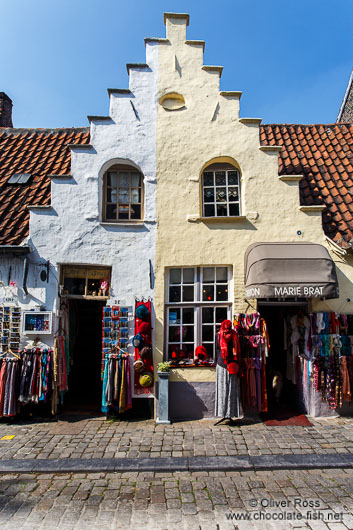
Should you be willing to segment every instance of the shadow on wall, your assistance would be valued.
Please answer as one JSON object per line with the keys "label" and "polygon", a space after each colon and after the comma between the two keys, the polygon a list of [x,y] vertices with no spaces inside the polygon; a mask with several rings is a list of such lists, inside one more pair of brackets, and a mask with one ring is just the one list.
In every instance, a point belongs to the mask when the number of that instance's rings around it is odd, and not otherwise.
{"label": "shadow on wall", "polygon": [[[169,381],[169,416],[172,421],[179,420],[198,420],[198,419],[214,417],[215,389],[215,382],[203,382],[197,383]],[[158,397],[158,381],[156,387],[156,394]]]}
{"label": "shadow on wall", "polygon": [[[352,274],[349,278],[337,265],[336,268],[337,276],[339,287],[340,298],[338,299],[322,300],[316,299],[313,305],[313,311],[315,312],[319,311],[328,312],[334,311],[338,313],[347,314],[353,314],[353,259],[349,257],[345,261],[345,265],[352,267]],[[335,263],[338,262],[334,259]]]}

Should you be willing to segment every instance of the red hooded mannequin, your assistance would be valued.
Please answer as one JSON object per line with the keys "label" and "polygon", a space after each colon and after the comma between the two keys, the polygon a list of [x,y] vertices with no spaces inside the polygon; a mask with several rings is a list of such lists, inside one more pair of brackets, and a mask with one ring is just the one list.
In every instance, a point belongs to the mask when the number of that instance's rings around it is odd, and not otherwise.
{"label": "red hooded mannequin", "polygon": [[232,374],[237,374],[239,369],[238,360],[239,362],[240,346],[238,336],[235,330],[232,329],[232,324],[230,320],[226,320],[221,323],[221,328],[217,335],[217,339],[218,345],[221,351],[221,355],[223,363],[222,364],[226,366],[229,373]]}

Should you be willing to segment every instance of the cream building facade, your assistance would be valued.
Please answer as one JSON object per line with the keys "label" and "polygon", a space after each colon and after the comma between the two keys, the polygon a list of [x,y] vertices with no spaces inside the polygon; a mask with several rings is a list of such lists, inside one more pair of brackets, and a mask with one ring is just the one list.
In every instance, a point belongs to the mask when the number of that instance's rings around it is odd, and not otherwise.
{"label": "cream building facade", "polygon": [[[279,176],[278,155],[281,147],[260,145],[259,132],[260,118],[240,117],[240,91],[220,91],[221,66],[208,66],[203,63],[204,41],[188,41],[186,32],[190,17],[186,14],[165,14],[166,39],[158,39],[158,91],[156,164],[157,186],[157,220],[155,305],[156,319],[155,342],[155,362],[170,358],[173,348],[169,328],[184,322],[177,309],[194,307],[194,334],[187,337],[194,347],[203,343],[203,307],[217,306],[217,300],[212,305],[202,294],[205,286],[202,281],[203,272],[210,276],[214,267],[228,270],[228,296],[221,294],[222,304],[231,306],[228,315],[245,311],[247,306],[244,282],[244,256],[249,245],[258,242],[310,242],[326,246],[337,266],[341,297],[333,300],[308,299],[310,311],[346,311],[347,298],[353,298],[353,277],[352,260],[326,238],[322,226],[322,206],[300,206],[298,186],[302,175]],[[215,367],[173,368],[170,380],[170,408],[172,417],[191,417],[214,416]],[[211,217],[205,216],[203,195],[205,191],[204,171],[225,169],[238,171],[240,182],[236,192],[240,198],[240,210],[234,215]],[[195,273],[195,301],[183,301],[183,295],[170,290],[178,281],[179,269],[188,268],[187,275]],[[248,300],[255,309],[256,300]],[[185,288],[180,285],[181,294]]]}

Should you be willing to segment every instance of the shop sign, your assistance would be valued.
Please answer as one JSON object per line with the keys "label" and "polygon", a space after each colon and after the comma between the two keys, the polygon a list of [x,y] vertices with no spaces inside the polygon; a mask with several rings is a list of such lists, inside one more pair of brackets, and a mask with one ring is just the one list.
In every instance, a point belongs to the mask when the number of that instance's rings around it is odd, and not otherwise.
{"label": "shop sign", "polygon": [[17,288],[11,287],[2,287],[0,291],[0,305],[7,305],[11,306],[19,304],[18,303],[18,297]]}
{"label": "shop sign", "polygon": [[290,298],[294,297],[309,298],[325,297],[325,285],[282,285],[280,286],[268,285],[263,286],[253,287],[246,289],[246,298]]}

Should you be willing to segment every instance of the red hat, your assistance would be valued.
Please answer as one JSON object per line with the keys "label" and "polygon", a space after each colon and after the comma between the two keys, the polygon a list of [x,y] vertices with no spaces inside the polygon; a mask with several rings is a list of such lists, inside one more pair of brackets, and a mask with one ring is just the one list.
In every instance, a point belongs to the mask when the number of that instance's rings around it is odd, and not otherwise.
{"label": "red hat", "polygon": [[140,320],[137,324],[136,329],[136,333],[140,333],[144,335],[148,335],[151,329],[151,327],[149,323],[141,321]]}
{"label": "red hat", "polygon": [[196,357],[200,360],[205,360],[208,356],[208,355],[207,351],[205,347],[201,345],[201,346],[196,347],[195,352]]}

